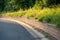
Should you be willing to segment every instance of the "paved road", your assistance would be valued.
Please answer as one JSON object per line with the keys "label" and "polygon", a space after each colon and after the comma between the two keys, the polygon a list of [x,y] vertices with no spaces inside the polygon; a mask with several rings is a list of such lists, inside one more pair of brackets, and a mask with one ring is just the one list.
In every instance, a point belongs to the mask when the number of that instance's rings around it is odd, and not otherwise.
{"label": "paved road", "polygon": [[17,23],[11,21],[1,20],[0,18],[0,40],[35,40],[35,39],[24,27]]}

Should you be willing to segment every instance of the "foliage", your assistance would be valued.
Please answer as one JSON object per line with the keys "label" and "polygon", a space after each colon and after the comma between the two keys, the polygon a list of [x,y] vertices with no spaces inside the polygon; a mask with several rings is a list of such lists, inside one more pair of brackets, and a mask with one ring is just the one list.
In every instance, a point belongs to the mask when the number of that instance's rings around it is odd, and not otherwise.
{"label": "foliage", "polygon": [[16,11],[20,9],[20,8],[25,9],[27,9],[34,6],[35,2],[35,0],[31,1],[33,0],[0,0],[0,10],[3,11],[3,10],[6,11]]}
{"label": "foliage", "polygon": [[[5,1],[4,0],[0,0],[0,11],[4,10],[5,4],[4,6]],[[3,4],[3,5],[2,6],[2,4]]]}
{"label": "foliage", "polygon": [[52,6],[57,7],[58,4],[60,4],[60,0],[36,0],[37,5],[41,5],[39,6],[43,9],[45,7],[49,7],[51,8],[54,7]]}
{"label": "foliage", "polygon": [[[55,26],[59,28],[60,28],[60,0],[0,0],[0,11],[4,12],[2,13],[0,12],[1,13],[0,16],[11,16],[18,17],[16,16],[21,17],[22,16],[30,18],[30,17],[34,17],[36,19],[40,21],[44,21],[49,23],[57,25]],[[8,12],[10,11],[15,11],[13,12]],[[7,13],[4,13],[5,10]],[[21,9],[22,9],[22,10],[21,11]]]}
{"label": "foliage", "polygon": [[42,21],[47,22],[53,24],[57,25],[55,26],[59,28],[60,28],[60,8],[59,7],[55,8],[44,8],[43,10],[39,9],[38,10],[34,9],[24,10],[26,11],[20,10],[16,12],[10,12],[2,14],[2,16],[10,16],[19,17],[23,16],[28,18],[33,17],[38,20],[44,22]]}
{"label": "foliage", "polygon": [[16,11],[20,9],[24,9],[23,10],[34,7],[34,5],[38,6],[43,9],[45,7],[50,7],[51,6],[60,4],[60,0],[0,0],[0,11],[4,11],[2,10],[7,11]]}

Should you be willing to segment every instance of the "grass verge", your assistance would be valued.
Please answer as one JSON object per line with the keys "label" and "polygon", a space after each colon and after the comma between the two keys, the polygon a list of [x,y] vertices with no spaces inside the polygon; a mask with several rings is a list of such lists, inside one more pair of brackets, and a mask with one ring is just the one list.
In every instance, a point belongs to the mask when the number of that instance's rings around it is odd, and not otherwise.
{"label": "grass verge", "polygon": [[24,10],[20,10],[16,12],[10,12],[4,13],[4,12],[0,14],[0,16],[10,16],[13,17],[11,16],[15,17],[19,17],[23,16],[28,18],[33,17],[39,21],[40,21],[44,22],[42,21],[49,23],[57,25],[56,26],[56,28],[60,28],[60,8],[58,7],[56,8],[45,8],[41,10],[42,9],[35,9],[31,8],[27,10],[23,11]]}

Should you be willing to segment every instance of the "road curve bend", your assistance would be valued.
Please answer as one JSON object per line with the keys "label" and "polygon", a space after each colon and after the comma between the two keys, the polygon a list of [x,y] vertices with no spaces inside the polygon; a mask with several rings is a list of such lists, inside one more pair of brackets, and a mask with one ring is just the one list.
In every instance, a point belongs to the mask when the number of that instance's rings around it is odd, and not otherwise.
{"label": "road curve bend", "polygon": [[38,32],[35,30],[30,26],[22,22],[15,20],[14,20],[10,19],[12,20],[8,19],[0,18],[0,40],[48,40],[48,38],[45,38],[45,36],[39,32]]}
{"label": "road curve bend", "polygon": [[35,39],[23,26],[15,22],[5,20],[1,20],[0,18],[0,40],[35,40]]}

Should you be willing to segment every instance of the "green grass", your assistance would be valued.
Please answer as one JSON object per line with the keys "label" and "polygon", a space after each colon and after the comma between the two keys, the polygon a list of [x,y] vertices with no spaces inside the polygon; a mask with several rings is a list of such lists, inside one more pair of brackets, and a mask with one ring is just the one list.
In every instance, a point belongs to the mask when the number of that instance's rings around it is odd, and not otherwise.
{"label": "green grass", "polygon": [[55,24],[57,28],[60,28],[60,8],[58,7],[56,8],[44,8],[43,10],[39,9],[30,8],[30,9],[23,11],[24,10],[20,10],[16,12],[9,12],[0,14],[2,16],[10,16],[19,17],[23,16],[28,18],[33,17],[38,20],[40,21],[44,21],[48,23]]}

